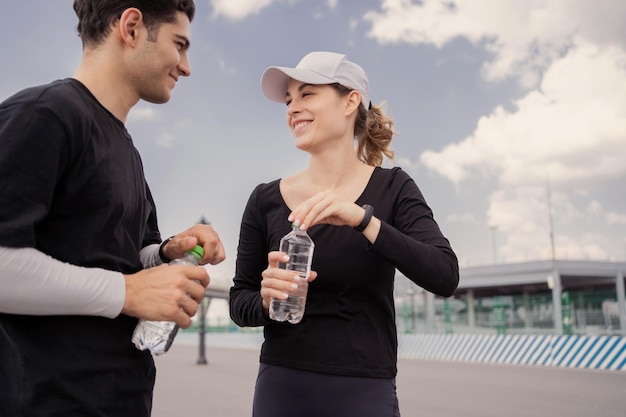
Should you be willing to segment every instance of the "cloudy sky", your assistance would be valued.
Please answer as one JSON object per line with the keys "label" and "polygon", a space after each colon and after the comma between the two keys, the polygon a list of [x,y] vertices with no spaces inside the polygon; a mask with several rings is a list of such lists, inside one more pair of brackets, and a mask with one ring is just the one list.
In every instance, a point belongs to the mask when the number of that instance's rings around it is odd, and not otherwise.
{"label": "cloudy sky", "polygon": [[[297,150],[284,121],[286,107],[266,100],[259,88],[260,73],[269,65],[295,66],[302,56],[315,49],[345,53],[369,73],[372,101],[385,103],[399,133],[392,144],[397,156],[394,162],[412,175],[435,213],[435,218],[457,253],[462,266],[547,259],[553,256],[564,259],[626,260],[626,4],[623,0],[358,0],[196,0],[197,14],[192,24],[191,77],[180,80],[168,105],[137,104],[127,124],[142,155],[146,173],[157,203],[163,237],[169,236],[205,217],[219,232],[226,246],[228,259],[213,271],[216,280],[232,277],[241,215],[253,186],[292,173],[307,164],[307,155]],[[26,0],[4,4],[0,20],[3,62],[0,80],[0,101],[24,87],[73,75],[81,56],[81,44],[75,32],[76,21],[71,0]]]}

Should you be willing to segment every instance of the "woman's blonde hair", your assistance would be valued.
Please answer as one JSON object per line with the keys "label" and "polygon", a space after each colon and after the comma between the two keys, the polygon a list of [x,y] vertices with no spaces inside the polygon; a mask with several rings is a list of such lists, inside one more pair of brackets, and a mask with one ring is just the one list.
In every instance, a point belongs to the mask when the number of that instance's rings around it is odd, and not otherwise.
{"label": "woman's blonde hair", "polygon": [[[391,160],[394,158],[394,153],[390,148],[390,144],[395,133],[393,129],[393,120],[388,116],[384,114],[381,106],[371,104],[369,109],[366,109],[362,103],[360,103],[355,122],[354,132],[357,143],[356,148],[357,154],[360,160],[365,163],[372,166],[381,166],[385,157]],[[344,96],[353,90],[340,84],[336,83],[331,85],[340,95]]]}

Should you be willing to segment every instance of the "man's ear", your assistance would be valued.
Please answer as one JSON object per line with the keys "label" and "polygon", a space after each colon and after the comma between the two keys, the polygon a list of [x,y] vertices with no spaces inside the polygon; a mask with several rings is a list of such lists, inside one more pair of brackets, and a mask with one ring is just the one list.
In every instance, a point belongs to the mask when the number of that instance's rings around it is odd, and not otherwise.
{"label": "man's ear", "polygon": [[124,11],[120,17],[117,30],[118,30],[121,38],[127,44],[134,46],[138,38],[140,31],[140,29],[144,27],[142,11],[136,8],[129,8]]}

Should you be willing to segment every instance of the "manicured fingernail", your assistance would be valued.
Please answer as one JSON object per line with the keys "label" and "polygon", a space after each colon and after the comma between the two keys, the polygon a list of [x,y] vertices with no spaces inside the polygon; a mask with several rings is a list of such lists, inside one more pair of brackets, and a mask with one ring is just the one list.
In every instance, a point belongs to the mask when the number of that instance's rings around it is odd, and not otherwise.
{"label": "manicured fingernail", "polygon": [[300,226],[301,222],[300,219],[295,219],[294,223],[296,226]]}
{"label": "manicured fingernail", "polygon": [[298,285],[294,283],[295,284],[291,284],[291,288],[295,290],[296,289],[298,288]]}
{"label": "manicured fingernail", "polygon": [[291,213],[288,217],[288,221],[292,222],[293,220],[293,216]]}
{"label": "manicured fingernail", "polygon": [[286,293],[282,293],[281,295],[282,299],[286,299],[288,298],[288,294]]}

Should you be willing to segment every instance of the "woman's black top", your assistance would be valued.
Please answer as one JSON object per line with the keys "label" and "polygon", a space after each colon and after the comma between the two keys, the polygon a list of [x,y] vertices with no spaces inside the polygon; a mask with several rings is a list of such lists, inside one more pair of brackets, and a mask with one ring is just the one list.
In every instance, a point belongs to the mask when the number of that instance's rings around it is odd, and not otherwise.
{"label": "woman's black top", "polygon": [[279,191],[279,180],[257,186],[250,196],[242,219],[234,282],[230,292],[230,315],[239,326],[264,326],[264,339],[260,359],[261,363],[339,375],[392,378],[396,375],[397,341],[393,292],[396,269],[423,288],[438,295],[451,296],[458,284],[458,261],[449,243],[442,234],[418,187],[408,174],[399,168],[386,169],[378,167],[374,170],[366,189],[356,201],[358,205],[370,204],[375,208],[374,215],[383,222],[375,244],[370,244],[363,234],[347,226],[317,225],[307,230],[315,244],[312,269],[318,272],[318,277],[310,283],[304,318],[299,324],[279,323],[264,316],[260,292],[261,274],[267,267],[267,253],[278,249],[279,241],[292,228],[287,218],[290,212]]}

